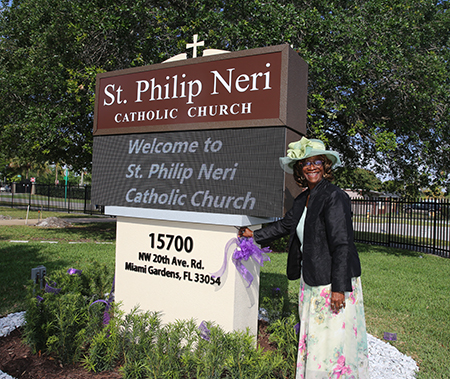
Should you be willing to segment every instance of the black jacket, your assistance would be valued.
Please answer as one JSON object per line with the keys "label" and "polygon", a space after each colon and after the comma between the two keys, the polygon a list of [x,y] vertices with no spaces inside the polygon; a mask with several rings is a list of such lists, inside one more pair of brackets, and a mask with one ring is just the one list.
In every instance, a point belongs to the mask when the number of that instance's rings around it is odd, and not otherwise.
{"label": "black jacket", "polygon": [[[284,218],[254,232],[254,240],[258,243],[267,243],[289,234],[287,273],[288,279],[294,280],[300,278],[302,264],[303,266],[303,278],[306,284],[313,286],[332,284],[332,291],[352,291],[351,278],[361,276],[361,270],[360,261],[354,244],[350,197],[344,192],[324,178],[313,190],[306,190],[295,199],[292,209],[287,212]],[[302,249],[296,231],[297,226],[305,207],[308,194],[310,195],[304,230],[304,245]]]}

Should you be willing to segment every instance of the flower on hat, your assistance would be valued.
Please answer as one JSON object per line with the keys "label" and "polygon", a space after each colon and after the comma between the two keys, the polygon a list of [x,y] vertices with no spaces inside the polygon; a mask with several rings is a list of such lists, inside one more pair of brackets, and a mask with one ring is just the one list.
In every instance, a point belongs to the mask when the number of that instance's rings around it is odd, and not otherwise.
{"label": "flower on hat", "polygon": [[332,166],[333,168],[341,164],[340,158],[338,153],[334,151],[326,150],[324,143],[320,140],[316,139],[307,139],[306,137],[302,137],[299,141],[293,142],[289,144],[287,152],[286,157],[279,157],[280,164],[283,170],[288,173],[293,174],[293,167],[296,161],[302,160],[311,157],[316,156],[323,155],[329,158],[332,162]]}
{"label": "flower on hat", "polygon": [[293,142],[288,145],[287,155],[289,158],[296,159],[302,159],[307,153],[307,147],[313,148],[314,146],[312,142],[306,138],[303,138],[299,141]]}

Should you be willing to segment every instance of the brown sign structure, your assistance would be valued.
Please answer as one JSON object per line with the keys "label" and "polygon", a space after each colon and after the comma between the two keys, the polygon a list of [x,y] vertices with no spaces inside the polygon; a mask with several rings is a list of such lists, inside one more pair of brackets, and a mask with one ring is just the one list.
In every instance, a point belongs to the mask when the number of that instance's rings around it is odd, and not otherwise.
{"label": "brown sign structure", "polygon": [[306,129],[307,65],[288,44],[268,47],[165,63],[99,74],[97,80],[94,128],[94,135],[124,134],[168,131],[275,126],[285,126],[304,135]]}
{"label": "brown sign structure", "polygon": [[92,202],[101,205],[135,208],[232,214],[265,217],[281,217],[295,195],[296,187],[292,190],[278,162],[278,158],[286,153],[286,144],[306,133],[307,65],[288,44],[159,64],[100,74],[97,79],[94,132]]}

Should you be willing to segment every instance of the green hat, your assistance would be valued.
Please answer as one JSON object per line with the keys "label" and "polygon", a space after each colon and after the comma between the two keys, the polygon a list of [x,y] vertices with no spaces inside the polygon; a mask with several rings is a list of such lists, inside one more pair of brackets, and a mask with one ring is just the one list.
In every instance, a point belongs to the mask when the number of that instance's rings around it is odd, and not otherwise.
{"label": "green hat", "polygon": [[331,160],[332,164],[332,169],[341,164],[338,152],[326,150],[323,142],[317,139],[309,139],[302,137],[300,141],[293,142],[288,145],[287,156],[279,158],[282,169],[286,172],[292,174],[293,172],[293,167],[296,162],[314,156],[323,155],[327,157]]}

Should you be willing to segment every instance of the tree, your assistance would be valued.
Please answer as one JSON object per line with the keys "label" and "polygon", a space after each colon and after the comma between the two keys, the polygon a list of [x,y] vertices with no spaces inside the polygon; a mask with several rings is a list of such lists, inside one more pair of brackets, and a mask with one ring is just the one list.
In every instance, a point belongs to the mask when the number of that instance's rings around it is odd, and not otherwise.
{"label": "tree", "polygon": [[67,62],[76,62],[76,51],[73,47],[74,35],[68,27],[74,16],[67,8],[52,1],[45,1],[40,4],[24,1],[3,10],[1,19],[0,68],[1,87],[0,92],[2,126],[1,135],[2,154],[10,159],[15,158],[23,164],[42,163],[49,161],[62,162],[70,160],[75,166],[91,160],[91,118],[92,108],[89,103],[89,99],[84,96],[76,96],[70,88],[70,73],[67,68]]}
{"label": "tree", "polygon": [[90,167],[91,155],[95,75],[100,72],[158,63],[185,50],[185,44],[197,33],[206,43],[205,48],[226,49],[232,51],[286,43],[291,44],[309,64],[308,137],[320,137],[332,148],[342,153],[346,168],[369,167],[378,174],[388,174],[396,180],[408,182],[415,188],[435,184],[447,186],[450,181],[449,84],[449,42],[450,19],[447,0],[405,0],[393,3],[380,0],[335,1],[315,0],[308,2],[293,0],[276,1],[162,0],[118,0],[109,2],[102,0],[13,0],[10,7],[5,0],[0,17],[0,100],[0,133],[1,153],[5,158],[20,157],[27,162],[35,161],[68,164],[78,171]]}
{"label": "tree", "polygon": [[331,146],[342,152],[348,165],[366,167],[371,164],[375,172],[382,174],[389,174],[396,179],[405,180],[416,186],[423,186],[423,179],[430,183],[449,181],[449,76],[449,26],[448,1],[417,1],[387,2],[374,0],[351,2],[345,1],[325,2],[312,10],[308,21],[309,31],[299,49],[302,55],[307,56],[310,65],[309,124],[311,133],[328,140]]}
{"label": "tree", "polygon": [[375,173],[371,171],[364,169],[358,168],[354,169],[350,169],[347,167],[337,168],[335,175],[335,184],[344,189],[348,189],[357,190],[361,191],[361,194],[364,195],[369,194],[370,191],[377,191],[377,192],[382,190],[382,183],[380,179],[376,177]]}
{"label": "tree", "polygon": [[[55,185],[57,179],[62,186],[65,182],[66,169],[61,167],[58,165],[47,165],[44,169],[40,170],[30,170],[30,176],[37,177],[36,183],[40,185],[42,184],[51,185]],[[68,177],[67,183],[72,186],[80,184],[80,178],[71,171],[67,169]]]}

